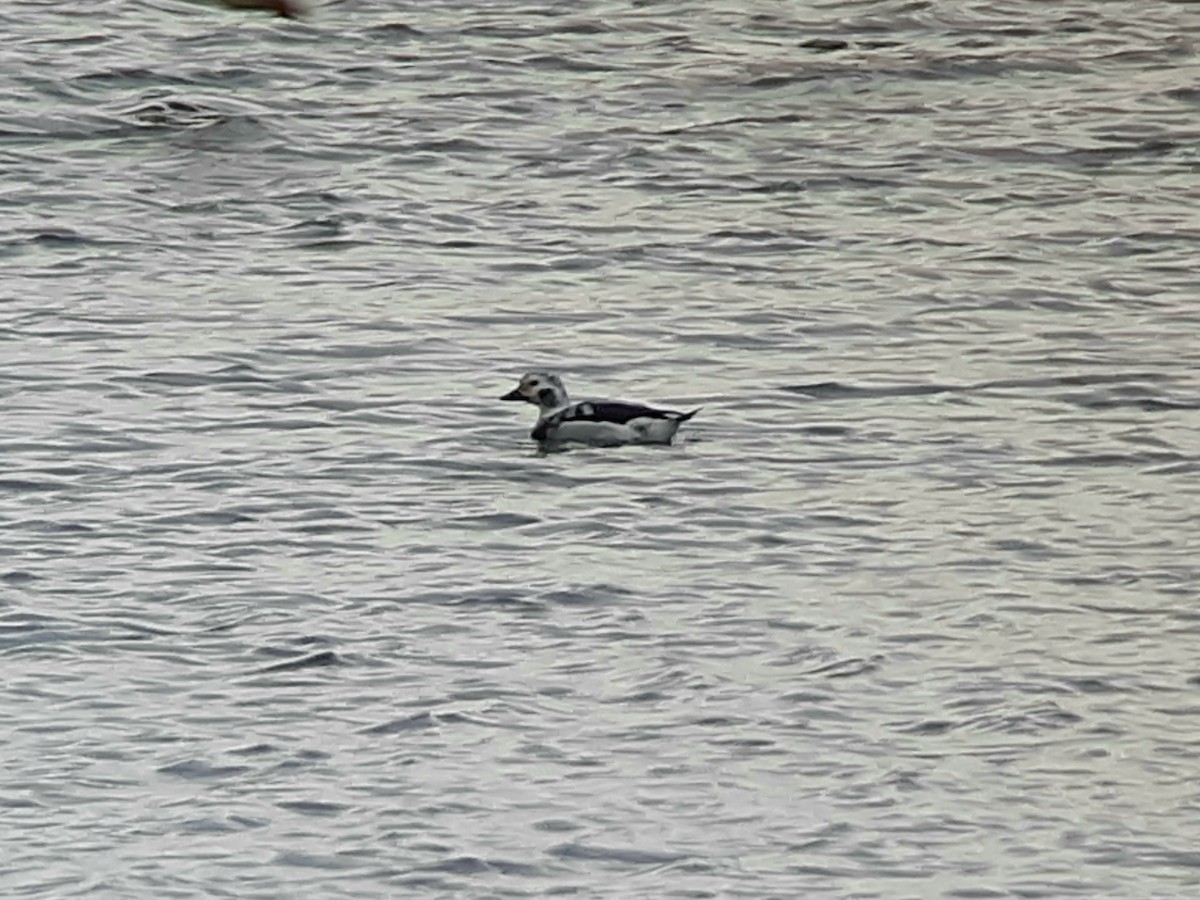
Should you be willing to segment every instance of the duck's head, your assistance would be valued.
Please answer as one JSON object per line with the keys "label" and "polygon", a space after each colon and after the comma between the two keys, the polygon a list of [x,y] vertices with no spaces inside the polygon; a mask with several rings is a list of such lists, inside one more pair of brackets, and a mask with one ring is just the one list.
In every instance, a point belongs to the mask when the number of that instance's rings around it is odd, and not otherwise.
{"label": "duck's head", "polygon": [[568,403],[568,394],[562,382],[556,375],[540,372],[532,372],[524,375],[515,389],[500,398],[504,401],[524,401],[538,406],[543,412],[559,408]]}

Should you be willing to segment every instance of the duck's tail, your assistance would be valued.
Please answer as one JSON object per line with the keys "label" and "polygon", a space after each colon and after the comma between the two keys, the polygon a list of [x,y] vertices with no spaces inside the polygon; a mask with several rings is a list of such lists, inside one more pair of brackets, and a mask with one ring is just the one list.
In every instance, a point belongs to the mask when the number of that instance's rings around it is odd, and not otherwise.
{"label": "duck's tail", "polygon": [[687,422],[703,409],[701,406],[689,412],[678,414],[677,422],[680,424]]}

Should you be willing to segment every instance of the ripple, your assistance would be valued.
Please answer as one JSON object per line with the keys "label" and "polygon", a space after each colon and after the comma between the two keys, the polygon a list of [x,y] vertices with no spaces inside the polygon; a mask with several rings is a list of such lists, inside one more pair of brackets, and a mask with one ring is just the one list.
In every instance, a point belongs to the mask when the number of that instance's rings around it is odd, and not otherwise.
{"label": "ripple", "polygon": [[[404,10],[366,0],[325,6],[301,22],[193,4],[107,4],[103,14],[13,3],[3,11],[11,67],[0,192],[2,442],[0,608],[6,723],[3,842],[9,893],[130,897],[500,895],[1093,897],[1178,896],[1194,867],[1194,519],[1200,396],[1195,307],[1194,68],[1186,39],[1200,24],[1187,4],[1021,7],[997,3],[744,6],[435,4]],[[494,400],[519,371],[557,369],[580,393],[705,407],[679,445],[536,455],[526,417]]]}

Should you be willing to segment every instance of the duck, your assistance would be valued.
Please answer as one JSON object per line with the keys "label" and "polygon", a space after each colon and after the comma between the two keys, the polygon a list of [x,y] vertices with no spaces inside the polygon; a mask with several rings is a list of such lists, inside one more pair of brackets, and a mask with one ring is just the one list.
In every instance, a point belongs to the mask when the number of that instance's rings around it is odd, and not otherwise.
{"label": "duck", "polygon": [[498,399],[504,401],[529,403],[538,407],[539,417],[530,437],[544,449],[570,443],[576,443],[594,446],[617,446],[627,444],[671,444],[680,426],[694,417],[700,408],[685,413],[672,410],[662,410],[639,404],[617,401],[588,401],[572,402],[560,377],[549,372],[528,372],[522,376],[516,388]]}

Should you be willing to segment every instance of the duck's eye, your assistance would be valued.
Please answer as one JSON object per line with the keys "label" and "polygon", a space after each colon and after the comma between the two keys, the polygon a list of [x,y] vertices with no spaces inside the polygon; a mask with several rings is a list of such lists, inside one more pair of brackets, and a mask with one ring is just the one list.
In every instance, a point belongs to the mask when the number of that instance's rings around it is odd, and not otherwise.
{"label": "duck's eye", "polygon": [[529,386],[533,388],[537,388],[539,385],[539,381],[535,379],[535,380],[530,381]]}

